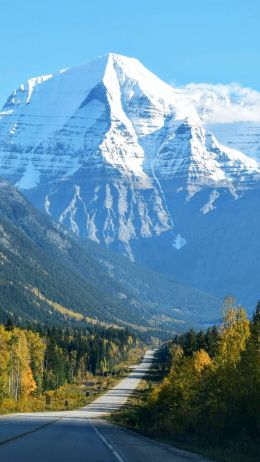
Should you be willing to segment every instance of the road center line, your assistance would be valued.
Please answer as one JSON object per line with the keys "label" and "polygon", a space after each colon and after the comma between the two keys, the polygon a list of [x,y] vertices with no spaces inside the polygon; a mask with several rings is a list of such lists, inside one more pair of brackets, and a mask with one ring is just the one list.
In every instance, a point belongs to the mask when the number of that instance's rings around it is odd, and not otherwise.
{"label": "road center line", "polygon": [[56,419],[42,425],[38,427],[33,429],[19,434],[0,442],[0,446],[16,440],[25,436],[36,432],[62,419],[62,417],[57,419]]}

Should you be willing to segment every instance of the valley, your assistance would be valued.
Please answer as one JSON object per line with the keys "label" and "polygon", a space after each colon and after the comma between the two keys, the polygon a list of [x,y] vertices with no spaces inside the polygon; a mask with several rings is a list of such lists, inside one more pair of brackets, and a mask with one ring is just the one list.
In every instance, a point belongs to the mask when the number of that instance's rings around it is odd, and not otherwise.
{"label": "valley", "polygon": [[259,93],[235,83],[229,85],[193,83],[179,86],[164,81],[135,58],[109,52],[87,62],[28,79],[9,95],[0,114],[0,462],[55,461],[128,462],[186,461],[257,462],[259,451],[259,334],[260,238],[260,173],[257,110]]}
{"label": "valley", "polygon": [[23,325],[42,323],[65,326],[69,324],[80,327],[96,323],[114,326],[129,327],[148,336],[167,336],[172,332],[182,330],[194,323],[199,325],[218,319],[220,302],[216,297],[133,263],[125,258],[86,240],[81,240],[47,215],[39,211],[31,204],[11,185],[3,181],[0,184],[1,223],[0,239],[1,263],[0,267],[1,283],[0,306],[1,320],[5,322],[10,316],[17,323]]}

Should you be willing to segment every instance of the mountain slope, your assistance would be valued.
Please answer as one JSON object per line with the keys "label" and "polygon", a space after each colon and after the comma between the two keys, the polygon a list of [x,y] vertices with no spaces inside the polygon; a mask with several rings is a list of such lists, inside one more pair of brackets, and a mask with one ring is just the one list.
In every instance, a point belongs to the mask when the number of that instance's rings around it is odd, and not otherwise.
{"label": "mountain slope", "polygon": [[[206,123],[207,129],[214,133],[221,142],[227,146],[238,150],[250,156],[260,162],[260,122],[252,122],[247,122],[218,123]],[[260,113],[259,116],[260,119]]]}
{"label": "mountain slope", "polygon": [[250,88],[243,87],[237,83],[225,84],[202,84],[189,84],[181,88],[180,92],[186,96],[195,107],[198,114],[205,127],[216,136],[221,143],[225,145],[238,150],[250,156],[260,162],[260,92]]}
{"label": "mountain slope", "polygon": [[[225,203],[229,203],[231,220],[236,211],[236,202],[247,195],[247,191],[259,189],[260,168],[257,160],[236,150],[223,146],[204,127],[189,97],[163,82],[136,60],[113,54],[109,54],[86,64],[50,75],[29,80],[10,96],[0,115],[0,174],[21,189],[33,204],[41,208],[78,235],[121,252],[133,261],[147,263],[152,269],[165,271],[176,279],[185,280],[207,291],[214,271],[214,254],[218,252],[222,236],[214,233],[218,228],[218,221],[205,234],[210,249],[206,263],[207,275],[197,272],[200,253],[196,237],[208,222],[208,215],[221,221],[225,214]],[[214,294],[223,296],[220,288],[225,281],[223,270],[217,270]],[[244,279],[234,277],[230,289],[234,287],[242,302],[249,303],[240,290]],[[186,252],[194,256],[187,266]],[[226,252],[238,250],[231,243]],[[241,243],[245,240],[245,230],[241,230]],[[216,207],[221,212],[214,214]],[[253,296],[258,296],[256,287]],[[240,201],[241,207],[246,201]]]}
{"label": "mountain slope", "polygon": [[198,325],[204,322],[210,322],[218,317],[218,300],[206,294],[171,280],[131,263],[124,258],[113,254],[88,241],[82,242],[74,238],[48,216],[39,212],[15,189],[6,182],[0,181],[1,224],[0,229],[0,254],[1,308],[31,322],[38,320],[46,322],[92,322],[96,320],[117,324],[157,331],[161,329],[178,330],[188,324]]}
{"label": "mountain slope", "polygon": [[[75,273],[70,262],[70,254],[76,259],[80,256],[81,250],[54,222],[43,216],[31,206],[28,202],[6,183],[1,182],[0,194],[1,210],[1,269],[1,290],[2,308],[14,312],[23,318],[27,318],[31,321],[44,319],[50,322],[55,321],[65,321],[60,309],[50,309],[55,302],[64,307],[65,318],[73,320],[74,316],[67,315],[66,308],[87,317],[111,322],[121,315],[123,320],[134,320],[134,312],[122,306],[100,289],[87,280],[87,273],[85,276]],[[95,267],[95,262],[86,254],[81,257],[81,263],[85,263],[86,271],[99,271]],[[104,287],[109,282],[104,278]],[[139,322],[138,311],[135,314]]]}

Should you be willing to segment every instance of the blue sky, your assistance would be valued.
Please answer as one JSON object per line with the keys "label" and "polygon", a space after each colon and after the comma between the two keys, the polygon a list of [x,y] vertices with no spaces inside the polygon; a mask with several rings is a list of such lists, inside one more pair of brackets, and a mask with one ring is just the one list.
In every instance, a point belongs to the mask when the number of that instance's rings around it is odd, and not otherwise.
{"label": "blue sky", "polygon": [[111,51],[138,58],[151,70],[168,82],[174,82],[178,85],[193,82],[228,83],[232,81],[260,90],[260,40],[259,36],[260,0],[91,0],[46,0],[39,2],[32,0],[0,0],[0,101],[1,105],[12,90],[29,77],[53,72],[58,69],[75,65]]}

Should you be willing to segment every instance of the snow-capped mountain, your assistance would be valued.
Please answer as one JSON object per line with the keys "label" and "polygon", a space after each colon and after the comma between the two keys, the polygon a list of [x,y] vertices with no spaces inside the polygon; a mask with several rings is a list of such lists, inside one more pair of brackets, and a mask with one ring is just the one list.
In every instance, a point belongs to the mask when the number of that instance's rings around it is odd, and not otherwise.
{"label": "snow-capped mountain", "polygon": [[202,286],[193,270],[183,275],[181,257],[194,248],[194,237],[208,221],[205,217],[232,204],[246,192],[259,186],[260,170],[258,161],[239,151],[224,146],[205,128],[189,95],[165,83],[149,71],[138,60],[114,54],[110,54],[74,68],[66,69],[54,74],[31,79],[10,96],[0,114],[0,174],[21,189],[32,202],[53,216],[76,233],[121,251],[133,260],[142,261],[157,269],[162,269]]}

